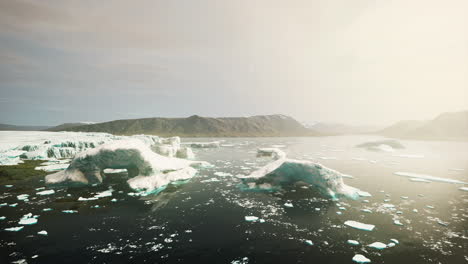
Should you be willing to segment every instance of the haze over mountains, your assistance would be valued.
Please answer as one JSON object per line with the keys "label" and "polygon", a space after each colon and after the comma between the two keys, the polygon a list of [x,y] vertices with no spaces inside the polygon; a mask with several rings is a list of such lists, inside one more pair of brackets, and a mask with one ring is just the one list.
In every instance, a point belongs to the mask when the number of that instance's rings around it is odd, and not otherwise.
{"label": "haze over mountains", "polygon": [[11,130],[15,131],[26,130],[67,131],[98,132],[104,132],[119,135],[148,134],[164,136],[201,137],[239,137],[292,136],[326,136],[356,134],[376,134],[394,138],[426,140],[468,140],[468,111],[444,113],[431,120],[410,120],[402,121],[380,130],[370,126],[357,126],[333,123],[316,123],[312,125],[304,125],[289,116],[281,115],[269,115],[246,117],[225,117],[217,118],[194,115],[186,118],[161,118],[163,117],[120,120],[98,123],[81,122],[75,123],[65,123],[55,127],[33,126],[20,126],[0,124],[0,130]]}

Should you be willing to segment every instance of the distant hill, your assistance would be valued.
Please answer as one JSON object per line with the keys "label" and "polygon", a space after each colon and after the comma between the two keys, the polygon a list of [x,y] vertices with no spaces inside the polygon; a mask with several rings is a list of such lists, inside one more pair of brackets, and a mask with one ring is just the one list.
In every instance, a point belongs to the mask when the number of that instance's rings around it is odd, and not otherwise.
{"label": "distant hill", "polygon": [[49,128],[48,126],[21,126],[5,124],[0,124],[0,131],[38,131],[43,130]]}
{"label": "distant hill", "polygon": [[150,118],[121,120],[85,125],[81,124],[77,126],[66,127],[61,130],[66,131],[103,132],[119,135],[150,134],[164,136],[201,137],[252,137],[275,136],[317,136],[321,134],[305,127],[293,118],[282,115],[272,115],[245,117],[227,117],[219,118],[203,117],[195,115],[185,118]]}
{"label": "distant hill", "polygon": [[401,121],[378,132],[378,134],[390,137],[427,140],[468,140],[468,111],[458,112],[444,113],[431,120],[425,121]]}
{"label": "distant hill", "polygon": [[333,135],[337,135],[356,134],[371,133],[377,130],[378,128],[379,127],[371,126],[364,126],[350,125],[338,123],[329,123],[317,122],[317,123],[307,126],[309,128],[319,133],[324,134]]}
{"label": "distant hill", "polygon": [[76,122],[78,123],[65,123],[57,126],[51,127],[49,127],[43,130],[50,131],[63,131],[69,128],[78,127],[78,126],[87,125],[91,123]]}

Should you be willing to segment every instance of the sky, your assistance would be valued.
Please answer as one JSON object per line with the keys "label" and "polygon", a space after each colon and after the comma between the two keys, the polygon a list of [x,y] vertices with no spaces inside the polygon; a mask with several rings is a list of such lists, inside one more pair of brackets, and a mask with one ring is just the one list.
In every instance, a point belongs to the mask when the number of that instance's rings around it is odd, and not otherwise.
{"label": "sky", "polygon": [[24,125],[55,125],[66,122],[91,121],[95,122],[146,117],[183,117],[197,114],[203,116],[246,116],[266,114],[286,114],[304,122],[333,122],[364,125],[389,125],[399,120],[416,119],[430,119],[444,112],[468,110],[468,0],[290,0],[286,1],[266,0],[197,0],[100,1],[90,0],[64,1],[34,0],[28,1],[0,0],[0,123]]}

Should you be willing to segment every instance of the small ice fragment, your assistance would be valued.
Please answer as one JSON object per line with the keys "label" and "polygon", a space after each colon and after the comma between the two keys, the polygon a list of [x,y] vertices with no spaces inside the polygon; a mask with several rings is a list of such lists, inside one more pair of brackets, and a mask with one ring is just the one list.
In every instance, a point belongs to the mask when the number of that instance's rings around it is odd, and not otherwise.
{"label": "small ice fragment", "polygon": [[63,213],[74,214],[72,213],[76,213],[79,211],[73,210],[62,210]]}
{"label": "small ice fragment", "polygon": [[16,232],[21,230],[25,227],[23,226],[19,226],[21,227],[16,227],[6,228],[3,230],[7,231]]}
{"label": "small ice fragment", "polygon": [[355,240],[347,240],[347,243],[351,245],[359,245],[359,242]]}
{"label": "small ice fragment", "polygon": [[360,254],[356,254],[352,259],[354,262],[359,263],[370,263],[371,261],[371,260]]}
{"label": "small ice fragment", "polygon": [[399,244],[399,241],[396,239],[391,239],[389,240],[396,244]]}
{"label": "small ice fragment", "polygon": [[42,235],[45,236],[49,235],[48,234],[48,232],[44,230],[40,231],[36,234]]}
{"label": "small ice fragment", "polygon": [[79,196],[78,201],[87,201],[96,200],[99,198],[93,197],[88,198],[80,197]]}
{"label": "small ice fragment", "polygon": [[12,188],[14,186],[12,185],[5,185],[6,188]]}
{"label": "small ice fragment", "polygon": [[54,209],[50,208],[45,208],[41,210],[45,212],[47,211],[51,211]]}
{"label": "small ice fragment", "polygon": [[396,225],[403,226],[403,224],[399,221],[401,220],[394,220],[394,224]]}
{"label": "small ice fragment", "polygon": [[364,200],[361,202],[365,203],[369,203],[371,201],[367,200]]}
{"label": "small ice fragment", "polygon": [[419,182],[430,183],[433,181],[425,180],[427,179],[413,178],[408,179],[413,182]]}
{"label": "small ice fragment", "polygon": [[265,223],[265,221],[266,220],[262,219],[257,220],[260,222],[258,223]]}
{"label": "small ice fragment", "polygon": [[245,216],[245,220],[249,222],[254,222],[258,220],[259,218],[255,216]]}
{"label": "small ice fragment", "polygon": [[409,198],[408,196],[400,196],[401,199],[405,199],[405,200]]}
{"label": "small ice fragment", "polygon": [[386,203],[381,205],[385,208],[393,208],[396,206],[392,204],[388,204]]}
{"label": "small ice fragment", "polygon": [[17,203],[13,203],[15,204],[11,204],[8,206],[13,207],[15,207],[19,204]]}
{"label": "small ice fragment", "polygon": [[420,174],[408,172],[396,172],[393,174],[400,176],[408,177],[413,178],[421,179],[425,180],[441,182],[447,183],[460,184],[468,184],[467,182],[465,182],[457,180],[447,178],[437,177],[429,175]]}
{"label": "small ice fragment", "polygon": [[20,194],[22,195],[18,195],[17,198],[19,200],[27,200],[29,196],[28,194]]}
{"label": "small ice fragment", "polygon": [[315,211],[320,211],[322,209],[318,208],[315,208]]}
{"label": "small ice fragment", "polygon": [[361,223],[356,221],[349,220],[344,223],[344,224],[357,229],[367,231],[372,231],[375,227],[374,225]]}
{"label": "small ice fragment", "polygon": [[375,248],[375,249],[379,249],[379,250],[387,248],[387,245],[383,243],[379,242],[375,242],[373,243],[368,245],[368,247]]}
{"label": "small ice fragment", "polygon": [[430,205],[426,205],[426,207],[430,209],[434,209],[435,207]]}
{"label": "small ice fragment", "polygon": [[368,209],[361,209],[362,212],[371,213],[372,213],[372,211]]}
{"label": "small ice fragment", "polygon": [[5,203],[1,203],[3,204],[0,204],[0,207],[7,206],[9,204]]}
{"label": "small ice fragment", "polygon": [[414,209],[412,210],[414,213],[418,213],[418,209]]}
{"label": "small ice fragment", "polygon": [[55,193],[55,191],[53,190],[47,190],[39,192],[35,193],[38,195],[50,195]]}
{"label": "small ice fragment", "polygon": [[387,246],[389,248],[394,247],[396,244],[392,242],[390,243],[388,243]]}
{"label": "small ice fragment", "polygon": [[288,203],[288,202],[283,205],[286,207],[292,208],[293,206],[293,204],[292,203]]}
{"label": "small ice fragment", "polygon": [[342,215],[342,213],[343,212],[340,211],[336,212],[338,215]]}
{"label": "small ice fragment", "polygon": [[117,200],[118,199],[114,198],[110,201],[113,202],[117,202]]}
{"label": "small ice fragment", "polygon": [[449,224],[449,223],[441,221],[442,220],[439,220],[437,221],[439,225],[446,226],[450,225]]}
{"label": "small ice fragment", "polygon": [[342,206],[338,207],[339,210],[346,210],[346,208]]}
{"label": "small ice fragment", "polygon": [[362,191],[358,191],[358,195],[361,197],[371,197],[372,195],[368,192]]}
{"label": "small ice fragment", "polygon": [[31,256],[32,259],[34,259],[38,257],[40,255],[35,255]]}
{"label": "small ice fragment", "polygon": [[30,213],[25,215],[20,219],[19,224],[22,225],[30,225],[38,223],[37,216],[33,216],[32,213]]}
{"label": "small ice fragment", "polygon": [[310,240],[304,240],[304,244],[305,243],[310,246],[313,246],[315,244]]}
{"label": "small ice fragment", "polygon": [[222,177],[232,176],[232,175],[231,173],[221,172],[215,172],[214,175]]}
{"label": "small ice fragment", "polygon": [[467,191],[468,193],[468,187],[460,187],[459,190],[463,191]]}

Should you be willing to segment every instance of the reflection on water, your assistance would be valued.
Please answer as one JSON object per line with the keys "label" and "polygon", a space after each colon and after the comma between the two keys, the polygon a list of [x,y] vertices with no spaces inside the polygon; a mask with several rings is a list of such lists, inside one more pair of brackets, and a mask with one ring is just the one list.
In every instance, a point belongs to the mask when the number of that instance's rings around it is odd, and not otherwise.
{"label": "reflection on water", "polygon": [[[132,192],[126,183],[126,174],[109,175],[104,185],[79,187],[60,187],[52,195],[38,196],[35,189],[45,186],[43,182],[37,180],[19,183],[11,188],[1,186],[0,205],[0,216],[6,216],[0,223],[1,229],[17,226],[20,218],[27,213],[39,215],[37,224],[28,226],[17,232],[1,231],[0,246],[0,262],[5,263],[23,259],[33,263],[60,262],[77,263],[127,262],[188,263],[230,263],[237,260],[243,263],[351,263],[354,254],[362,254],[376,263],[466,263],[468,259],[468,193],[458,189],[463,185],[434,182],[418,182],[393,174],[398,171],[431,175],[468,182],[468,143],[448,142],[399,141],[405,148],[391,151],[387,148],[371,151],[354,146],[382,138],[365,136],[315,138],[247,138],[225,139],[221,148],[195,150],[196,159],[209,161],[215,167],[202,169],[195,178],[183,185],[169,186],[160,194],[141,197],[127,195]],[[278,145],[291,158],[311,160],[354,177],[343,179],[347,184],[371,193],[373,197],[367,197],[356,201],[343,199],[332,201],[324,197],[315,189],[299,184],[272,193],[240,191],[238,175],[245,175],[271,161],[269,158],[256,158],[256,148]],[[348,219],[377,226],[373,231],[363,231],[343,225]],[[90,197],[109,188],[113,189],[112,196],[90,201],[78,202],[78,197]],[[375,242],[392,243],[392,238],[400,242],[393,247],[380,250],[366,246]],[[244,216],[256,216],[266,222],[246,222]],[[18,201],[19,194],[29,194],[29,201]],[[78,210],[77,214],[64,214],[61,210]],[[346,243],[349,239],[359,241],[359,246]],[[37,235],[40,230],[47,230],[48,236]],[[51,207],[53,211],[42,211]],[[309,239],[314,245],[306,244]],[[17,203],[16,207],[8,206]]]}

